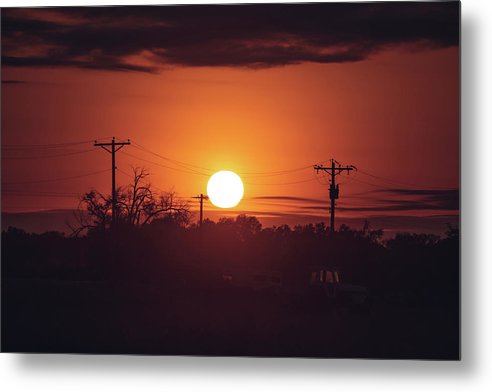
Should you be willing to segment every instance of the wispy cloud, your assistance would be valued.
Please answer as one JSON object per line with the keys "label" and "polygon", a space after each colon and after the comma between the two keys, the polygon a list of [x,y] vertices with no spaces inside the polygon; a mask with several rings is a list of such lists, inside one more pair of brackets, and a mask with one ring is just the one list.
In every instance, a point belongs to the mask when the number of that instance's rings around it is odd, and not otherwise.
{"label": "wispy cloud", "polygon": [[23,84],[28,82],[21,80],[1,80],[2,84]]}
{"label": "wispy cloud", "polygon": [[[357,212],[374,213],[406,211],[457,211],[459,208],[459,189],[442,190],[420,189],[406,189],[390,188],[367,192],[365,197],[341,199],[338,202],[337,210],[345,212]],[[261,201],[269,201],[276,202],[275,206],[283,206],[288,209],[294,207],[302,211],[327,211],[329,207],[328,203],[330,199],[318,199],[278,195],[276,196],[260,196],[251,198],[252,200]],[[374,197],[374,194],[381,194],[383,197]],[[352,200],[357,200],[347,203],[347,199]],[[281,202],[294,202],[288,204]]]}
{"label": "wispy cloud", "polygon": [[380,51],[390,48],[408,46],[414,51],[457,46],[459,41],[459,2],[382,2],[378,3],[284,4],[170,6],[108,7],[73,7],[37,9],[2,9],[2,62],[4,66],[71,66],[83,68],[126,71],[156,72],[164,67],[175,66],[219,66],[256,68],[281,66],[306,62],[325,63],[337,63],[361,61]]}
{"label": "wispy cloud", "polygon": [[249,198],[252,200],[269,201],[283,201],[304,202],[326,203],[326,200],[309,198],[298,197],[277,195],[278,196],[258,196]]}

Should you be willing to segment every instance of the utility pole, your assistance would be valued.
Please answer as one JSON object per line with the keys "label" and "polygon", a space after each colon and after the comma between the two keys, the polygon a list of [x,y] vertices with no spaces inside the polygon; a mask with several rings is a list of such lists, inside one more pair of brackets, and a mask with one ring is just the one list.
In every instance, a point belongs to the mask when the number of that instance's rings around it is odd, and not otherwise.
{"label": "utility pole", "polygon": [[335,164],[335,160],[331,158],[331,167],[323,167],[323,165],[315,165],[314,168],[318,174],[319,170],[327,172],[331,174],[330,189],[331,208],[330,231],[333,232],[335,231],[335,200],[339,198],[339,185],[335,183],[335,176],[341,174],[344,170],[348,173],[356,167],[352,166],[347,166],[343,167],[339,164],[336,168]]}
{"label": "utility pole", "polygon": [[208,196],[201,194],[192,198],[199,199],[200,199],[200,215],[199,226],[202,227],[203,219],[203,199],[208,200],[209,198]]}
{"label": "utility pole", "polygon": [[115,175],[116,167],[116,158],[115,156],[117,151],[118,151],[126,145],[130,145],[130,141],[129,139],[125,142],[115,142],[115,137],[113,137],[111,143],[97,143],[97,141],[94,142],[94,146],[98,146],[101,147],[112,155],[112,200],[111,198],[112,206],[112,225],[114,226],[116,219],[116,173]]}

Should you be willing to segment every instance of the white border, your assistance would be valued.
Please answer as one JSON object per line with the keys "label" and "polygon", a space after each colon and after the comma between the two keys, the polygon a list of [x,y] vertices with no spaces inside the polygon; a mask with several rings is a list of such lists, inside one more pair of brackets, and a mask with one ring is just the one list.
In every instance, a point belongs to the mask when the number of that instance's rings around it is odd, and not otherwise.
{"label": "white border", "polygon": [[[491,62],[492,25],[489,0],[463,0],[462,5],[462,238],[462,320],[463,333],[462,362],[277,359],[113,356],[0,354],[0,388],[5,391],[17,390],[56,391],[95,391],[176,390],[226,391],[277,390],[298,391],[315,389],[344,391],[413,391],[417,390],[474,391],[489,389],[492,384],[490,359],[492,326],[491,317],[492,259],[490,249],[491,204],[489,200],[492,193],[490,181],[492,127],[490,115],[492,105]],[[10,1],[0,0],[0,6],[6,6],[162,4],[167,1]],[[199,1],[177,1],[176,3],[202,3]],[[227,4],[232,1],[215,1]]]}

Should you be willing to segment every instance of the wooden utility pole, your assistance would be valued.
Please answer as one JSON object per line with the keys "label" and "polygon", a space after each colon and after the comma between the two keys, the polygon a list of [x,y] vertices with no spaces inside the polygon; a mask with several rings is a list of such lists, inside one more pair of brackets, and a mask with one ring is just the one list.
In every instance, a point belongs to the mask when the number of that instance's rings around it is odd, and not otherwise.
{"label": "wooden utility pole", "polygon": [[331,210],[330,229],[331,233],[335,231],[335,199],[339,199],[339,185],[335,185],[335,176],[340,174],[344,171],[347,171],[348,174],[350,170],[356,169],[353,165],[342,167],[341,165],[335,166],[335,160],[331,158],[331,167],[323,167],[323,165],[315,165],[314,168],[316,172],[323,171],[331,173],[330,190]]}
{"label": "wooden utility pole", "polygon": [[199,199],[200,199],[200,216],[199,225],[201,228],[203,221],[203,199],[208,200],[209,198],[208,196],[201,194],[192,198]]}
{"label": "wooden utility pole", "polygon": [[115,136],[110,143],[97,143],[97,141],[94,142],[94,146],[99,146],[110,153],[111,153],[112,157],[112,200],[111,198],[112,206],[112,225],[114,226],[116,219],[117,214],[116,211],[116,173],[115,175],[116,167],[116,160],[115,156],[117,151],[118,151],[126,145],[130,145],[130,141],[129,139],[125,142],[115,142]]}

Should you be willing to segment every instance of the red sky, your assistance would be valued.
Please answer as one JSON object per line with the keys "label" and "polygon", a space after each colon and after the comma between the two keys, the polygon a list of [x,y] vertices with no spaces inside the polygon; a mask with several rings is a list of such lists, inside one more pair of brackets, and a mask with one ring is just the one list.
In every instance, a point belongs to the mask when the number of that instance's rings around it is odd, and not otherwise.
{"label": "red sky", "polygon": [[[340,177],[339,221],[368,218],[392,229],[408,229],[405,216],[412,217],[411,229],[426,231],[431,221],[414,217],[434,217],[445,230],[444,221],[456,223],[459,179],[459,48],[455,45],[417,45],[410,41],[380,45],[356,61],[310,58],[258,66],[258,62],[233,65],[223,59],[216,64],[180,64],[197,60],[181,55],[180,59],[161,64],[158,70],[116,70],[106,65],[91,69],[67,60],[67,51],[60,55],[65,62],[50,63],[38,59],[51,49],[50,36],[37,33],[36,25],[19,36],[17,23],[23,20],[90,28],[83,13],[67,15],[56,10],[40,10],[3,15],[2,50],[4,54],[2,72],[2,212],[20,212],[53,209],[71,209],[77,205],[77,195],[92,188],[110,193],[110,154],[93,146],[92,140],[113,136],[131,140],[133,144],[117,154],[117,184],[125,185],[132,166],[146,166],[152,174],[151,182],[162,190],[175,190],[182,198],[205,192],[208,175],[218,170],[232,170],[241,175],[245,184],[245,198],[235,209],[222,211],[207,204],[206,215],[213,218],[245,211],[264,218],[265,225],[328,220],[328,185],[310,166],[334,158],[343,164],[354,164],[360,171]],[[155,54],[132,47],[135,53],[120,55],[119,60],[131,65],[156,66]],[[185,166],[143,151],[140,146],[162,156],[191,165]],[[84,143],[59,147],[38,145],[79,142]],[[31,37],[28,45],[21,45],[23,36]],[[231,58],[243,58],[244,53],[232,53]],[[89,60],[77,52],[77,59]],[[123,20],[120,13],[112,21]],[[270,173],[264,176],[247,173]],[[82,45],[74,39],[71,45]],[[277,171],[290,171],[278,176]],[[137,17],[127,8],[130,17]]]}

